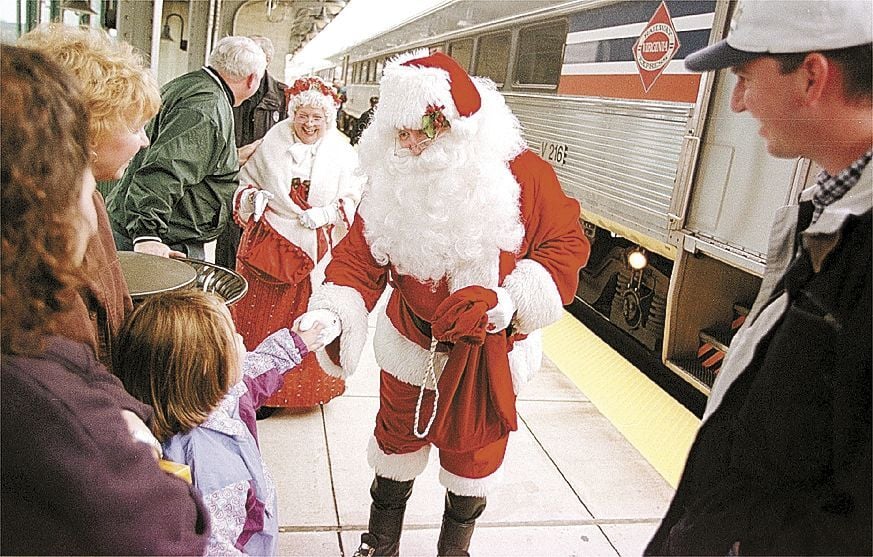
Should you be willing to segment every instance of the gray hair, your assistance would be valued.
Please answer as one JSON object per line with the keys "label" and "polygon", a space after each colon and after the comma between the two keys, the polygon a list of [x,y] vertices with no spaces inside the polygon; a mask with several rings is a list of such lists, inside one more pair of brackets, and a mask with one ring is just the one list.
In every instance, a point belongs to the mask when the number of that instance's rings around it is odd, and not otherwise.
{"label": "gray hair", "polygon": [[237,80],[243,79],[254,72],[258,77],[262,77],[267,65],[266,56],[263,50],[251,38],[240,36],[227,36],[218,41],[209,57],[209,65],[213,67],[219,72]]}
{"label": "gray hair", "polygon": [[257,43],[259,47],[263,50],[266,56],[267,64],[269,65],[273,58],[275,53],[275,49],[273,43],[269,38],[259,35],[251,35],[248,37]]}

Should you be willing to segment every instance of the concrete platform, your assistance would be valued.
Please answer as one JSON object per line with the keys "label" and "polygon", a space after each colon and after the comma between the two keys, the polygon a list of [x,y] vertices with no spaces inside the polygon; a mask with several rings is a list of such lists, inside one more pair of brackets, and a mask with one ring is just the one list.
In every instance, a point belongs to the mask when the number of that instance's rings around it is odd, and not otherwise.
{"label": "concrete platform", "polygon": [[[470,551],[475,556],[529,555],[534,556],[625,556],[640,555],[668,506],[674,489],[565,374],[546,358],[543,369],[518,396],[519,430],[511,435],[506,458],[504,483],[489,499],[488,507],[478,523]],[[355,551],[368,519],[372,473],[366,462],[366,446],[372,431],[378,404],[378,370],[371,352],[366,355],[343,396],[309,412],[296,414],[283,411],[258,423],[263,454],[276,481],[279,499],[280,555],[307,556],[346,556]],[[435,555],[444,491],[437,479],[438,465],[433,459],[416,484],[408,507],[401,547],[401,555]]]}

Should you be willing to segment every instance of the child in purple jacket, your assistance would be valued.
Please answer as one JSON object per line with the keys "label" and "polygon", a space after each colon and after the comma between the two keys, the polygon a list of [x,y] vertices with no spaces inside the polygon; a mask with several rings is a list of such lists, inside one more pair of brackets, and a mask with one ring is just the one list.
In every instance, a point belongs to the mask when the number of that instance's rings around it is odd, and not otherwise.
{"label": "child in purple jacket", "polygon": [[153,433],[162,443],[165,459],[190,466],[194,484],[201,492],[212,517],[212,530],[206,555],[275,555],[278,527],[274,484],[262,460],[258,446],[255,410],[282,385],[282,374],[297,366],[308,351],[320,348],[319,329],[313,328],[305,332],[284,328],[267,337],[253,352],[247,353],[224,302],[215,296],[194,290],[184,290],[147,298],[129,317],[120,334],[113,366],[130,394],[154,407]]}

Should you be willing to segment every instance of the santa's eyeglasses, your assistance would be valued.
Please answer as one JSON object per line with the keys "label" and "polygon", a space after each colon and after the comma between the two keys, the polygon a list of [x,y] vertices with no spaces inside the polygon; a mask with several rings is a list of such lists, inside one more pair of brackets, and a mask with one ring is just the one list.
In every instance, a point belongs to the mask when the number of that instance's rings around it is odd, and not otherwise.
{"label": "santa's eyeglasses", "polygon": [[394,155],[402,158],[419,155],[422,152],[440,135],[438,134],[431,138],[426,136],[419,141],[403,147],[402,143],[407,143],[415,137],[415,132],[405,129],[400,129],[396,134],[394,138]]}

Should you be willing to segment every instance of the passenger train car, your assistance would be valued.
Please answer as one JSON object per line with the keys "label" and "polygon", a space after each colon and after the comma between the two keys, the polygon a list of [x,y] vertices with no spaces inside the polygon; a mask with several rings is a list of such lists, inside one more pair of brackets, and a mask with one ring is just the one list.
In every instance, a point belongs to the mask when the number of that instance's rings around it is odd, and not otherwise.
{"label": "passenger train car", "polygon": [[378,93],[378,79],[388,58],[416,47],[443,51],[457,59],[470,73],[492,78],[521,122],[528,145],[553,165],[565,191],[580,202],[584,228],[592,243],[592,258],[581,274],[577,298],[621,331],[626,343],[643,347],[698,390],[707,395],[735,330],[740,326],[759,288],[765,262],[767,234],[776,208],[794,201],[811,178],[812,170],[807,160],[776,160],[767,154],[752,117],[731,114],[729,105],[734,79],[728,72],[700,75],[683,69],[686,55],[724,37],[732,5],[725,0],[536,1],[455,0],[338,54],[324,77],[345,79],[348,99],[343,112],[352,123],[369,106],[368,99]]}

